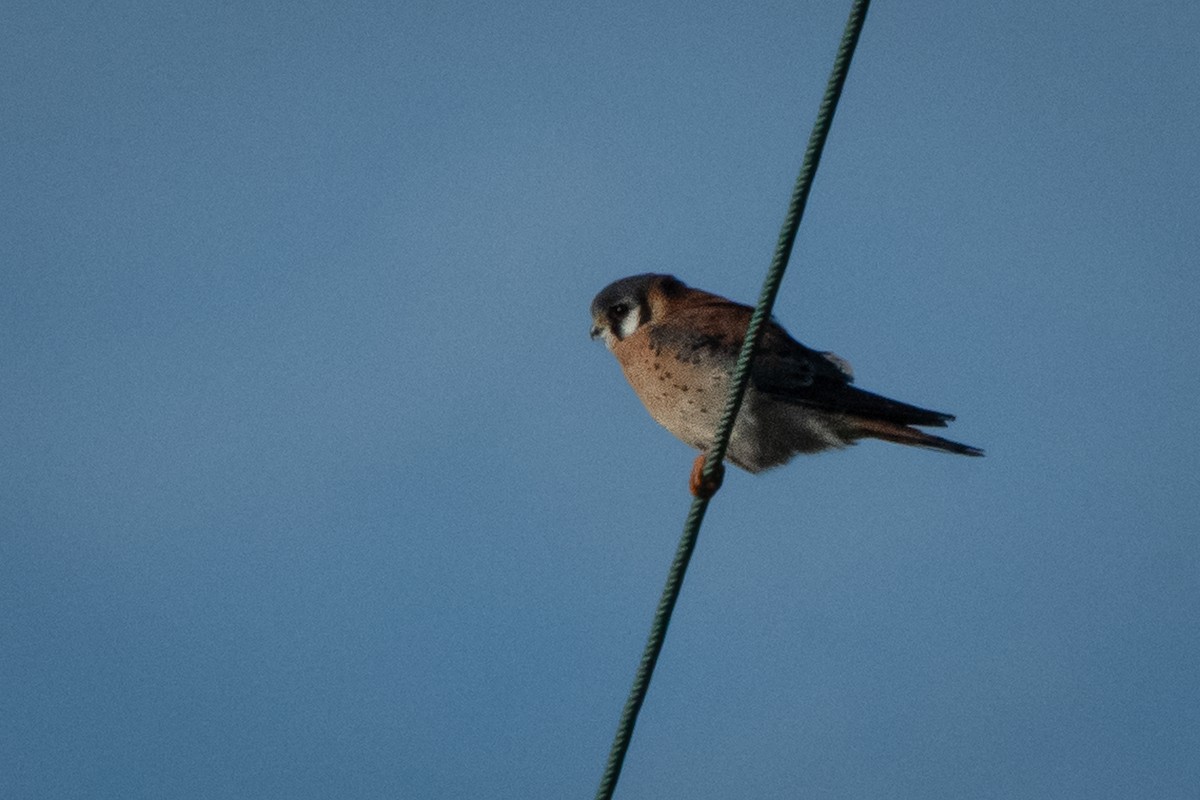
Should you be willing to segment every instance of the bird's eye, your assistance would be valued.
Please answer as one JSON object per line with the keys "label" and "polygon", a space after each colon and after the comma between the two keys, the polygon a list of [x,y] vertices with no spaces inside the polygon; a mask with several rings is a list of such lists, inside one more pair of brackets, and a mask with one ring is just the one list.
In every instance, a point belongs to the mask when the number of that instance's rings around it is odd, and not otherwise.
{"label": "bird's eye", "polygon": [[618,303],[611,307],[611,314],[615,317],[624,317],[629,311],[629,306],[625,303]]}

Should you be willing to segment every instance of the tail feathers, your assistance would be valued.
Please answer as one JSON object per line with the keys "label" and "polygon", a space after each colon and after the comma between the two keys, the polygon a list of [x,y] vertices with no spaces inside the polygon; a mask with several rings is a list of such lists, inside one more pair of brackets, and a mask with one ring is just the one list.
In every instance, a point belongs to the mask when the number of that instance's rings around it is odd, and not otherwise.
{"label": "tail feathers", "polygon": [[862,436],[889,441],[901,444],[939,450],[967,456],[984,456],[984,450],[964,444],[928,434],[915,428],[884,420],[860,418],[857,423]]}

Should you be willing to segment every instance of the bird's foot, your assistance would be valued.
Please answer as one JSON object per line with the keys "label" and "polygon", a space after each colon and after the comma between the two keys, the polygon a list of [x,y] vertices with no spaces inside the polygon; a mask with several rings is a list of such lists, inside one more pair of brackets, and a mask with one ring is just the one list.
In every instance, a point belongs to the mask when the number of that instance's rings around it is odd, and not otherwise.
{"label": "bird's foot", "polygon": [[718,463],[715,467],[711,476],[707,477],[703,474],[707,455],[702,452],[694,462],[689,481],[689,489],[692,495],[704,499],[710,498],[718,491],[722,484],[725,470],[723,463]]}

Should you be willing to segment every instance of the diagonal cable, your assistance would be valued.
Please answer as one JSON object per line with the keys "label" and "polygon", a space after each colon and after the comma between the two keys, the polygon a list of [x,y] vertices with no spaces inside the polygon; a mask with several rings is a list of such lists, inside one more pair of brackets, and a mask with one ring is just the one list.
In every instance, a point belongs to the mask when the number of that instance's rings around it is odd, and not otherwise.
{"label": "diagonal cable", "polygon": [[[775,251],[756,307],[749,324],[737,364],[732,374],[730,393],[704,466],[704,476],[711,479],[725,457],[734,422],[742,404],[754,355],[765,322],[769,319],[790,255],[853,54],[864,22],[870,0],[854,0],[846,26],[816,118]],[[651,627],[648,638],[614,737],[606,767],[596,794],[596,800],[611,800],[666,633],[709,501],[708,497],[696,497],[693,501]]]}

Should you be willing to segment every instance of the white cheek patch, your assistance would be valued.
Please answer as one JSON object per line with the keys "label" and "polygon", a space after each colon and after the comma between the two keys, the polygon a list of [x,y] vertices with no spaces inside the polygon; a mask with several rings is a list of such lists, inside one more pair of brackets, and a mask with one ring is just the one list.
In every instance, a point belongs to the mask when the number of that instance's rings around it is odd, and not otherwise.
{"label": "white cheek patch", "polygon": [[620,320],[619,327],[619,335],[621,339],[627,338],[633,334],[639,326],[639,312],[637,308],[633,308]]}

